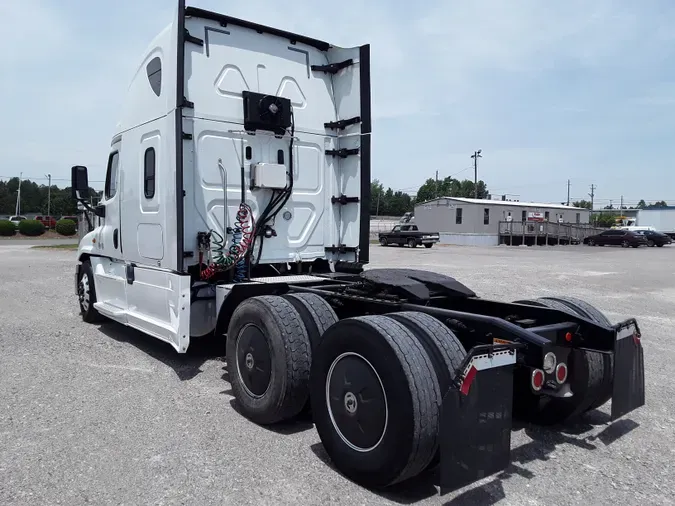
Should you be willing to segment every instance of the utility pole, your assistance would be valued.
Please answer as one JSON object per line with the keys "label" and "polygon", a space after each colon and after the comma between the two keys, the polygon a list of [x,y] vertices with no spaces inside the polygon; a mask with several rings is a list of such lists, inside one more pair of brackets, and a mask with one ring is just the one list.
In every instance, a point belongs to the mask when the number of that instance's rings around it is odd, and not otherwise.
{"label": "utility pole", "polygon": [[590,188],[591,188],[591,192],[587,195],[589,195],[591,199],[591,211],[593,210],[594,204],[594,192],[596,188],[596,187],[593,183]]}
{"label": "utility pole", "polygon": [[435,177],[435,191],[434,195],[436,199],[437,198],[439,197],[438,192],[438,170],[436,170]]}
{"label": "utility pole", "polygon": [[48,204],[47,215],[48,223],[51,223],[50,207],[50,203],[51,183],[51,174],[47,174],[46,176],[48,179]]}
{"label": "utility pole", "polygon": [[17,195],[17,200],[16,204],[15,215],[18,216],[20,215],[20,196],[21,190],[22,172],[20,172],[19,183],[19,185]]}
{"label": "utility pole", "polygon": [[570,190],[571,182],[568,178],[567,185],[567,206],[571,205],[570,204]]}
{"label": "utility pole", "polygon": [[477,178],[477,174],[478,158],[482,157],[480,152],[483,150],[477,150],[479,151],[475,151],[473,155],[470,157],[474,159],[474,198],[478,198]]}

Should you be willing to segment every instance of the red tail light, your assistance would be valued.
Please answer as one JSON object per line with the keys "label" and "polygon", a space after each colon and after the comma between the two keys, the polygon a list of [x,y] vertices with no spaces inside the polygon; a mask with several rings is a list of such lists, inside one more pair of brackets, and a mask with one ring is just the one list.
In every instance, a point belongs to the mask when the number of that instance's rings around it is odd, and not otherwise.
{"label": "red tail light", "polygon": [[568,375],[568,371],[567,367],[565,363],[559,363],[556,368],[556,380],[559,384],[563,384],[566,380]]}
{"label": "red tail light", "polygon": [[533,369],[531,376],[531,386],[535,391],[539,391],[544,386],[545,376],[543,371],[539,369]]}

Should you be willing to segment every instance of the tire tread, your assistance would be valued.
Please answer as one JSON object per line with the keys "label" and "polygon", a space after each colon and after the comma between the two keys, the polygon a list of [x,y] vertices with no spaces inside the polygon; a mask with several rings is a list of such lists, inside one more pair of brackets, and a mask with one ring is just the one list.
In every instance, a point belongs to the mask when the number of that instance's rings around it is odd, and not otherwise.
{"label": "tire tread", "polygon": [[414,418],[413,444],[407,465],[401,472],[390,484],[398,483],[415,476],[425,469],[435,454],[437,443],[437,435],[440,418],[439,413],[441,393],[433,366],[423,347],[411,332],[402,324],[388,316],[378,315],[371,315],[354,318],[369,325],[385,339],[400,361],[407,378],[413,402]]}

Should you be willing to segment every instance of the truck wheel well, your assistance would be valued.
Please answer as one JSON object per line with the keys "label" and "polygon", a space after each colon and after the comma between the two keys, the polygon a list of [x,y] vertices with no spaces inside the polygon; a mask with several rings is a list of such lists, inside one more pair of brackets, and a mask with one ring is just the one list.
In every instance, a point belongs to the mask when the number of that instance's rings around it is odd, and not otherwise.
{"label": "truck wheel well", "polygon": [[243,284],[233,286],[230,293],[225,299],[219,310],[215,332],[216,336],[222,336],[226,334],[229,324],[234,312],[241,303],[250,297],[266,295],[282,295],[288,292],[288,286],[285,284],[263,284],[247,285]]}

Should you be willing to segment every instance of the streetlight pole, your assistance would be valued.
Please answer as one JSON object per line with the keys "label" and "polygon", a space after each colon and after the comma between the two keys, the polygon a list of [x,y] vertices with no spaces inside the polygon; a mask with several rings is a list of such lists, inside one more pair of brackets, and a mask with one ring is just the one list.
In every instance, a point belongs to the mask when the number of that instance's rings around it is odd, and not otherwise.
{"label": "streetlight pole", "polygon": [[474,159],[474,198],[478,199],[477,177],[477,169],[478,161],[477,163],[478,158],[482,157],[481,154],[482,150],[478,149],[480,150],[474,152],[474,154],[470,157]]}
{"label": "streetlight pole", "polygon": [[[51,183],[51,174],[47,174],[46,176],[48,179],[48,200],[47,219],[49,224],[51,224],[50,203]],[[48,228],[50,228],[50,225],[48,225]]]}

